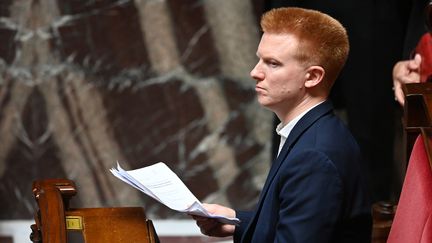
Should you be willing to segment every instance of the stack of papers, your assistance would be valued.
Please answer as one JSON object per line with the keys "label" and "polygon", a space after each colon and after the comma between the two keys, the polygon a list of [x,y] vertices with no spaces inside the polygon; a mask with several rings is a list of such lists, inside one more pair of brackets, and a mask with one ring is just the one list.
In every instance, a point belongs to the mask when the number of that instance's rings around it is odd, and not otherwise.
{"label": "stack of papers", "polygon": [[205,209],[201,203],[192,193],[174,172],[163,162],[160,162],[153,165],[134,170],[125,171],[117,162],[117,168],[111,168],[110,170],[112,174],[121,180],[148,195],[171,209],[188,214],[206,217],[210,218],[214,218],[223,223],[237,225],[241,222],[236,218],[228,218],[224,216],[211,214]]}

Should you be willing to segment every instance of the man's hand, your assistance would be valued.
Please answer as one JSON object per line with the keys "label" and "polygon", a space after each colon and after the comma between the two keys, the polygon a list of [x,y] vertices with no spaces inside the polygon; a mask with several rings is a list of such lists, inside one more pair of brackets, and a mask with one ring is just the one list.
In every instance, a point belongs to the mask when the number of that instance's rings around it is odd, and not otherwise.
{"label": "man's hand", "polygon": [[[192,217],[196,222],[201,231],[204,235],[216,237],[225,237],[234,235],[235,226],[221,223],[215,219],[192,215]],[[231,218],[235,218],[236,214],[233,209],[216,204],[203,204],[205,209],[212,214],[222,215]]]}
{"label": "man's hand", "polygon": [[403,107],[404,104],[404,95],[402,89],[402,84],[411,83],[420,83],[420,70],[421,58],[420,54],[416,54],[414,59],[410,60],[400,61],[396,63],[393,69],[393,86],[395,98]]}

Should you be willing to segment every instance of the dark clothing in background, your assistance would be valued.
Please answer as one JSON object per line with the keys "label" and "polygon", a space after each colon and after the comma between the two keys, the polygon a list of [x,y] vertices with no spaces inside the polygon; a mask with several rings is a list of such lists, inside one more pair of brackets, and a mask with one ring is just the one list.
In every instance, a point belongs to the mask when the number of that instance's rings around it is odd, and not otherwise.
{"label": "dark clothing in background", "polygon": [[411,53],[417,44],[420,38],[427,30],[426,25],[426,19],[425,8],[430,0],[413,0],[410,11],[405,39],[403,55],[403,59],[407,59],[411,57]]}

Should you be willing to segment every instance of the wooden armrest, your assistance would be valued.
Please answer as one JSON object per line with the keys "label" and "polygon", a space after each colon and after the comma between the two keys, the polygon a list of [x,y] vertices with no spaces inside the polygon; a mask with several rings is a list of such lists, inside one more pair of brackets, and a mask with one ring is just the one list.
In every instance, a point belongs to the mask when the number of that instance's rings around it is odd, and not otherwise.
{"label": "wooden armrest", "polygon": [[64,204],[65,204],[66,208],[68,208],[69,201],[72,197],[76,195],[77,192],[75,184],[73,181],[65,179],[46,179],[42,180],[38,180],[33,182],[32,188],[33,194],[37,202],[39,195],[45,191],[49,188],[55,189],[59,191],[61,196],[62,196]]}
{"label": "wooden armrest", "polygon": [[76,194],[76,190],[75,185],[72,181],[64,179],[48,179],[44,180],[34,181],[32,190],[39,209],[35,215],[35,226],[32,226],[32,234],[31,239],[34,242],[39,242],[43,239],[50,239],[49,242],[55,243],[66,242],[67,237],[66,232],[65,215],[64,211],[68,208],[69,199]]}

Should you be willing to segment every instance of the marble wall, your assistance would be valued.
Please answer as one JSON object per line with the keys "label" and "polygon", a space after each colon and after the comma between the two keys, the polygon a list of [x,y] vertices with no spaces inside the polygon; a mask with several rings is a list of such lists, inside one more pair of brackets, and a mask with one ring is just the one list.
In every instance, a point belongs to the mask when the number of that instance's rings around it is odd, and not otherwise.
{"label": "marble wall", "polygon": [[255,53],[260,34],[257,23],[261,11],[259,1],[240,0],[1,0],[0,5],[0,214],[0,219],[32,219],[35,205],[31,190],[32,180],[44,178],[70,178],[78,185],[78,196],[71,201],[73,206],[97,207],[104,206],[144,206],[150,218],[180,218],[184,216],[170,210],[112,176],[108,171],[119,160],[125,168],[134,169],[163,160],[177,173],[199,199],[205,202],[216,202],[242,208],[250,208],[255,203],[269,166],[273,115],[259,106],[255,99],[254,82],[248,75],[256,60]]}

